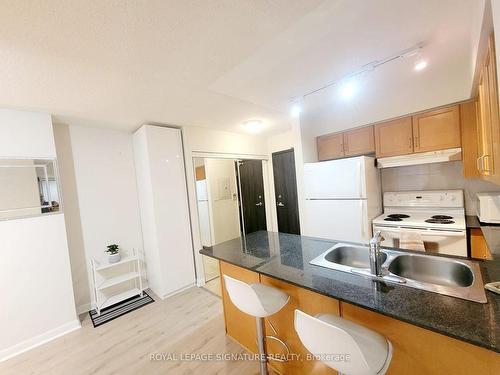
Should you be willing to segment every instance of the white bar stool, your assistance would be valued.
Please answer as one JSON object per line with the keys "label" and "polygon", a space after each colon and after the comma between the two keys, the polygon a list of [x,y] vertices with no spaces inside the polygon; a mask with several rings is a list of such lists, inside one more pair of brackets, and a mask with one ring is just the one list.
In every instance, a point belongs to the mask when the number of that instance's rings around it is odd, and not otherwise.
{"label": "white bar stool", "polygon": [[[260,374],[268,375],[267,362],[267,355],[265,346],[264,319],[280,311],[288,302],[290,298],[287,294],[278,289],[259,283],[248,284],[223,274],[226,289],[231,301],[241,311],[256,318],[257,342],[259,353]],[[282,341],[276,338],[267,336],[273,338],[285,345]]]}
{"label": "white bar stool", "polygon": [[[299,310],[295,310],[294,327],[301,341],[308,351],[317,356],[323,363],[345,375],[382,375],[386,373],[392,358],[392,346],[391,342],[379,334],[362,326],[334,315],[326,314],[320,314],[315,317],[309,315]],[[336,360],[335,355],[344,355],[350,355],[347,361]]]}

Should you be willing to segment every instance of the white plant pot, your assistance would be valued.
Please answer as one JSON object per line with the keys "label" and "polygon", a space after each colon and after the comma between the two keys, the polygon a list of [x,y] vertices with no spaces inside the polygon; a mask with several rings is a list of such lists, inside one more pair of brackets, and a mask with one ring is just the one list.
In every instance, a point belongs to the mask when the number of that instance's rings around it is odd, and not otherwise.
{"label": "white plant pot", "polygon": [[116,253],[118,254],[108,255],[108,260],[110,264],[116,263],[120,261],[121,260],[121,256],[120,253]]}

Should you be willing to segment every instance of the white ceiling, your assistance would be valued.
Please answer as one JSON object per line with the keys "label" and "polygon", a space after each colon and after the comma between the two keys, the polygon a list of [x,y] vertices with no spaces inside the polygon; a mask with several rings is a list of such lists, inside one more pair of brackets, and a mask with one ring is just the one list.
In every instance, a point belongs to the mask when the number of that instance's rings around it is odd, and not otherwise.
{"label": "white ceiling", "polygon": [[[414,95],[425,95],[425,84],[434,82],[440,75],[453,71],[453,77],[465,77],[448,88],[461,97],[470,87],[470,14],[474,0],[326,0],[230,0],[224,1],[108,0],[54,1],[3,0],[0,4],[0,106],[51,112],[57,121],[90,126],[107,126],[131,130],[146,122],[201,126],[243,132],[242,121],[259,118],[266,122],[270,133],[288,128],[289,99],[357,69],[362,65],[422,42],[426,44],[424,52],[430,61],[428,72],[417,77],[411,68],[410,62],[398,63],[374,71],[369,81],[385,92],[407,89],[414,80],[421,84]],[[325,96],[318,96],[310,111],[325,107]]]}

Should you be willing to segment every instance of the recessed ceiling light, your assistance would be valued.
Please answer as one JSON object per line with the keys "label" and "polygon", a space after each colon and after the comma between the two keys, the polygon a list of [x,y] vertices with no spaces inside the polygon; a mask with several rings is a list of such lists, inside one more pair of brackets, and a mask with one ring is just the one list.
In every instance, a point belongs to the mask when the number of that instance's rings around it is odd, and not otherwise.
{"label": "recessed ceiling light", "polygon": [[414,68],[416,71],[420,71],[426,68],[428,64],[429,63],[425,60],[420,60],[415,63]]}
{"label": "recessed ceiling light", "polygon": [[293,104],[290,110],[290,114],[294,117],[298,117],[302,111],[302,109],[300,105],[298,104]]}
{"label": "recessed ceiling light", "polygon": [[343,98],[348,99],[352,98],[356,92],[357,90],[357,84],[353,81],[347,81],[340,86],[340,93]]}
{"label": "recessed ceiling light", "polygon": [[242,123],[243,127],[248,131],[252,133],[256,133],[260,131],[264,128],[264,124],[262,120],[249,120]]}

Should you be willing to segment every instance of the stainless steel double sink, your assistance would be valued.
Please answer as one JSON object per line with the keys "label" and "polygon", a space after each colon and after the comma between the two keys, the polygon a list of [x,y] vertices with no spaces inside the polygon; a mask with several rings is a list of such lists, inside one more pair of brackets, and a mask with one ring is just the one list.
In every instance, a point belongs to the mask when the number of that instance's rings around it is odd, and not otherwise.
{"label": "stainless steel double sink", "polygon": [[351,245],[339,243],[312,260],[310,264],[359,275],[441,294],[481,303],[487,302],[480,269],[477,263],[467,260],[404,252],[382,248],[380,252],[380,257],[382,264],[383,273],[381,277],[377,277],[370,272],[369,247]]}

